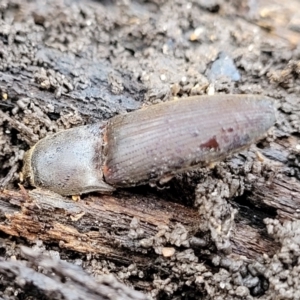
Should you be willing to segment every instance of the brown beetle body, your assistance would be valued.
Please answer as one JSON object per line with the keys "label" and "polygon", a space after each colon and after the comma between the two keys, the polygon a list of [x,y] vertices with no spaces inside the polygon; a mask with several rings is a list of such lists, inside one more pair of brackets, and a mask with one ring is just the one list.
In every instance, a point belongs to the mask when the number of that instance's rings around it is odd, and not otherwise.
{"label": "brown beetle body", "polygon": [[196,96],[155,105],[123,115],[116,116],[105,122],[80,127],[60,132],[54,135],[41,140],[29,151],[25,158],[24,176],[29,177],[32,185],[43,187],[63,195],[71,195],[97,191],[104,192],[111,191],[116,187],[128,187],[150,182],[161,181],[183,171],[200,166],[204,166],[222,159],[231,153],[240,150],[254,142],[275,123],[275,113],[272,100],[265,97],[250,95],[215,95],[213,96]]}

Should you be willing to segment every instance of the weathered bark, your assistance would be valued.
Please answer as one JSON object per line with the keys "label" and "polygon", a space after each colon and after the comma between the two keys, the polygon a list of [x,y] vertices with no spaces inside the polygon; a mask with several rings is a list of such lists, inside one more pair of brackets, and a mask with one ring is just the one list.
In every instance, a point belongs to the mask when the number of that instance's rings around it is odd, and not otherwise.
{"label": "weathered bark", "polygon": [[[21,192],[3,191],[0,196],[6,207],[3,204],[1,209],[7,219],[0,225],[0,229],[10,235],[21,236],[32,241],[39,239],[50,242],[56,242],[63,248],[84,253],[96,253],[106,258],[117,260],[125,264],[136,263],[146,266],[153,259],[146,253],[138,253],[142,250],[138,242],[129,236],[131,219],[136,218],[140,221],[140,227],[143,231],[144,239],[154,236],[158,231],[157,226],[173,225],[179,222],[188,226],[191,230],[197,221],[197,212],[177,204],[167,202],[154,197],[133,197],[127,194],[117,198],[112,196],[89,196],[83,200],[76,202],[70,199],[63,198],[57,194],[36,190],[28,193],[27,200]],[[7,206],[7,202],[13,203],[14,208]]]}
{"label": "weathered bark", "polygon": [[[145,300],[149,298],[143,294],[132,289],[120,283],[112,276],[103,276],[96,281],[94,280],[79,267],[66,262],[49,257],[37,254],[29,248],[23,247],[22,250],[23,257],[31,263],[26,265],[25,262],[17,261],[8,261],[0,260],[0,264],[1,284],[7,284],[15,280],[15,286],[22,286],[27,297],[41,297],[44,299],[64,299],[68,300],[85,299],[106,300],[111,299],[128,300],[132,299],[137,300]],[[37,272],[34,268],[42,268],[44,273]]]}
{"label": "weathered bark", "polygon": [[[154,195],[146,196],[133,196],[129,193],[123,192],[116,196],[100,195],[90,195],[77,202],[43,190],[34,190],[28,192],[4,191],[0,193],[0,209],[5,218],[0,224],[0,230],[10,235],[23,237],[30,241],[40,239],[46,242],[57,243],[63,248],[84,253],[95,253],[107,258],[126,264],[135,263],[142,266],[148,266],[158,255],[141,246],[140,240],[154,238],[162,226],[167,225],[171,228],[175,227],[178,222],[182,224],[187,228],[190,239],[197,235],[198,225],[201,221],[196,209],[187,207],[161,199]],[[254,189],[254,194],[249,198],[256,202],[277,210],[278,215],[283,216],[289,212],[295,210],[300,200],[300,182],[294,182],[285,175],[279,180],[275,180],[268,186],[257,183]],[[265,233],[262,229],[239,220],[231,238],[233,245],[233,252],[251,258],[256,258],[265,253],[272,255],[276,249],[274,242]],[[142,232],[139,236],[134,238],[130,233],[133,218],[137,219]],[[288,215],[293,219],[295,215]],[[284,179],[285,185],[282,185]]]}
{"label": "weathered bark", "polygon": [[[22,70],[17,75],[0,72],[0,87],[3,92],[9,92],[9,99],[18,99],[25,98],[32,94],[41,105],[54,105],[57,115],[63,110],[70,107],[76,108],[81,115],[88,120],[97,120],[110,117],[116,112],[124,112],[139,108],[143,99],[145,91],[145,87],[134,79],[131,74],[127,74],[121,71],[113,69],[111,65],[102,61],[95,62],[82,58],[75,58],[69,54],[64,54],[54,49],[44,47],[37,52],[35,58],[38,63],[40,61],[53,71],[49,74],[40,74],[40,67],[31,67],[30,70]],[[55,71],[59,72],[67,78],[72,78],[77,71],[85,76],[86,80],[85,86],[79,86],[75,87],[69,84],[66,79],[56,86],[50,84],[47,80],[48,86],[45,82],[49,77],[55,78]],[[120,80],[119,84],[122,86],[122,91],[117,92],[113,90],[113,85],[115,80]],[[0,104],[6,108],[15,105],[9,101]],[[77,75],[78,81],[83,80]],[[88,102],[87,99],[94,99]]]}

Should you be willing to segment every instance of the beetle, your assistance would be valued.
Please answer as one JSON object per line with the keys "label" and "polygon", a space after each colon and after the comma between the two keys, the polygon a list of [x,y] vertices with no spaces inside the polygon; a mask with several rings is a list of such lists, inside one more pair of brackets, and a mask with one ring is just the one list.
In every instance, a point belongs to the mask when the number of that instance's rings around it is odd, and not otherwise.
{"label": "beetle", "polygon": [[76,195],[96,191],[104,193],[112,191],[119,187],[127,187],[156,182],[164,183],[174,175],[193,169],[205,166],[223,159],[227,156],[244,148],[257,141],[275,122],[274,100],[265,96],[253,95],[214,95],[210,96],[194,96],[166,102],[150,106],[125,114],[115,116],[109,120],[65,130],[43,138],[26,153],[24,157],[23,176],[34,186],[48,189],[62,195]]}

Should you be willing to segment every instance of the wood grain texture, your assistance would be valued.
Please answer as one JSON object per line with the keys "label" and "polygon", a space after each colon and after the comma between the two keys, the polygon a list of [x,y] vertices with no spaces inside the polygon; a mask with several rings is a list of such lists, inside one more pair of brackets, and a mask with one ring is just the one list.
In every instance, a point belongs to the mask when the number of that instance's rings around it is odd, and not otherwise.
{"label": "wood grain texture", "polygon": [[[78,202],[64,198],[56,194],[40,190],[35,190],[28,193],[28,198],[24,199],[24,194],[19,192],[7,191],[0,192],[0,208],[5,218],[0,224],[0,230],[10,235],[23,237],[34,242],[37,238],[46,242],[57,243],[60,247],[82,253],[94,253],[109,259],[127,264],[134,262],[140,265],[146,266],[158,256],[152,251],[152,244],[148,249],[143,247],[141,241],[147,239],[155,237],[163,226],[174,228],[179,222],[187,229],[189,240],[198,234],[197,230],[200,220],[197,210],[174,203],[152,196],[137,197],[126,194],[115,196],[90,196]],[[242,222],[237,222],[237,227],[232,236],[233,252],[251,258],[255,258],[265,253],[273,254],[276,248],[273,241],[264,235],[264,231]],[[143,233],[135,238],[130,234],[133,219],[138,219],[138,229]],[[270,198],[274,189],[264,191]],[[280,184],[276,187],[280,190]]]}

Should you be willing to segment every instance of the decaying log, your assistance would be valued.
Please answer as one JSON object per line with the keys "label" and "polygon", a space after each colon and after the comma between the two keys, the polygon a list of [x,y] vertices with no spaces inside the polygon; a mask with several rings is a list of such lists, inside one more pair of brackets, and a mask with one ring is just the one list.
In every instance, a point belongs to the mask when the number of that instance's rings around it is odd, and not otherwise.
{"label": "decaying log", "polygon": [[[0,233],[5,237],[0,245],[6,261],[0,259],[1,286],[13,286],[12,293],[23,292],[24,298],[32,295],[30,289],[33,285],[40,294],[32,297],[75,299],[79,296],[88,299],[101,299],[103,292],[115,299],[144,299],[143,295],[137,294],[112,280],[101,278],[96,285],[92,278],[104,273],[111,273],[126,284],[160,299],[192,299],[196,296],[203,299],[249,299],[270,293],[268,299],[286,299],[282,286],[283,282],[290,283],[298,271],[295,263],[299,257],[285,245],[297,247],[298,243],[267,234],[265,217],[281,221],[299,219],[300,186],[299,163],[299,49],[290,52],[290,46],[296,45],[300,35],[294,30],[293,38],[278,34],[281,25],[259,5],[255,15],[238,13],[257,4],[243,0],[241,5],[233,1],[207,1],[204,7],[193,1],[187,5],[184,1],[24,1],[5,1],[1,4],[0,49]],[[185,181],[177,180],[170,190],[176,201],[182,201],[191,189],[187,205],[177,204],[162,196],[162,192],[136,189],[118,191],[112,195],[87,195],[77,202],[46,191],[17,188],[24,151],[39,139],[58,130],[109,118],[116,114],[138,109],[146,103],[178,97],[211,93],[228,93],[263,94],[273,97],[281,116],[276,126],[277,132],[259,145],[262,157],[254,159],[244,168],[253,153],[246,153],[243,159],[235,158],[236,167],[232,167],[228,161],[222,165],[224,177],[216,168],[204,174],[211,179],[212,186],[223,185],[234,193],[222,199],[229,215],[237,207],[230,239],[232,246],[232,254],[221,252],[208,232],[201,231],[201,208],[187,206],[192,203],[199,206],[195,195],[196,185],[203,181],[191,176]],[[210,81],[205,74],[224,48],[242,79],[238,83],[226,76],[219,81]],[[19,245],[30,244],[37,248],[41,241],[47,255],[54,250],[62,258],[76,263],[76,257],[80,257],[82,267],[93,275],[88,277],[74,266],[42,257],[34,252],[23,250],[27,265],[18,261]],[[299,28],[296,19],[281,8],[277,15],[284,15],[289,24]],[[272,27],[270,34],[264,34],[262,20],[269,16]],[[255,173],[251,167],[258,161],[266,159],[271,163],[261,163],[263,170]],[[220,212],[216,212],[215,225],[223,225],[222,202]],[[0,288],[0,297],[6,297],[11,292]],[[273,12],[272,0],[263,4]],[[290,12],[294,13],[297,2],[292,0]],[[53,291],[45,289],[46,282],[53,285]],[[115,265],[103,271],[105,264]],[[259,26],[252,25],[257,17]],[[42,273],[35,270],[42,266]],[[293,236],[293,231],[286,236]]]}
{"label": "decaying log", "polygon": [[[45,242],[57,243],[60,247],[83,253],[95,253],[101,256],[127,265],[133,262],[139,265],[146,266],[157,256],[152,250],[152,245],[145,247],[143,241],[156,236],[161,228],[166,225],[171,228],[175,228],[177,223],[181,223],[187,229],[189,240],[198,234],[197,230],[200,220],[196,209],[187,207],[171,202],[166,201],[154,195],[146,196],[134,196],[126,191],[115,195],[90,195],[77,202],[46,191],[36,189],[27,193],[12,191],[4,191],[0,193],[1,204],[0,209],[5,218],[0,224],[0,230],[10,235],[23,237],[30,241],[41,240]],[[257,257],[264,253],[273,254],[276,248],[273,241],[265,235],[265,231],[252,226],[239,219],[231,238],[233,246],[233,252],[251,258]],[[289,202],[289,207],[296,207],[300,199],[300,193],[296,192],[298,184],[300,190],[299,182],[295,182],[291,185],[281,186],[282,179],[273,181],[272,185],[266,186],[262,189],[257,188],[261,203],[266,203],[267,199],[276,199],[276,206],[278,210],[278,214],[283,213]],[[291,182],[291,178],[285,177],[285,182]],[[278,197],[279,193],[283,193],[286,197]],[[291,189],[289,198],[286,189]]]}
{"label": "decaying log", "polygon": [[[122,112],[139,108],[145,93],[145,89],[142,84],[137,82],[130,74],[126,74],[119,70],[113,69],[111,65],[102,61],[98,62],[91,61],[83,58],[75,58],[69,54],[63,54],[59,51],[45,47],[36,53],[36,59],[49,67],[52,71],[46,75],[41,72],[39,67],[33,67],[28,71],[22,71],[22,74],[17,75],[0,72],[0,88],[2,93],[6,93],[10,99],[16,99],[33,97],[42,105],[51,105],[56,108],[53,114],[58,114],[67,107],[72,107],[88,120],[97,120],[110,117],[116,112]],[[55,72],[63,73],[66,79],[57,86],[52,86],[47,80],[56,76]],[[68,84],[67,78],[73,78],[76,73],[78,80],[84,81],[83,75],[86,81],[81,87],[77,86],[76,91],[74,86]],[[114,82],[118,80],[123,90],[118,92],[114,90]],[[5,104],[4,108],[15,107],[14,103],[7,101],[4,103],[0,103],[0,107]],[[67,88],[68,93],[61,92],[58,94],[62,87]],[[56,89],[56,94],[52,92]],[[92,100],[87,102],[87,99]]]}
{"label": "decaying log", "polygon": [[[97,281],[93,279],[80,268],[72,264],[47,256],[41,255],[35,252],[30,248],[22,247],[22,251],[23,257],[27,259],[30,263],[18,261],[8,261],[0,260],[0,265],[1,283],[5,285],[14,282],[15,288],[22,287],[27,296],[36,297],[46,297],[49,299],[64,299],[68,300],[85,299],[106,300],[110,299],[127,300],[133,299],[138,300],[145,300],[149,298],[143,294],[128,287],[120,283],[111,275],[100,277]],[[43,273],[37,271],[33,268],[43,268]]]}

